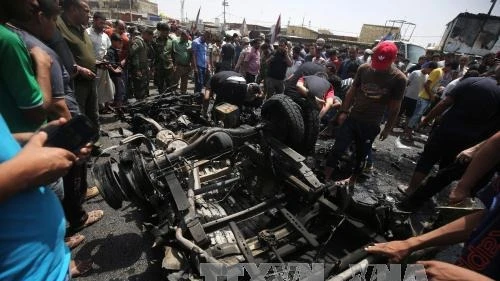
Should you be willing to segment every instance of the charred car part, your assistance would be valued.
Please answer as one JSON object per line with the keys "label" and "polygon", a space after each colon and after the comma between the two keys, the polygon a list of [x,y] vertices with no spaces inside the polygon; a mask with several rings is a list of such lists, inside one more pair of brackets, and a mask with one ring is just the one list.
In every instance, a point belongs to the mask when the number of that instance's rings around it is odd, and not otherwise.
{"label": "charred car part", "polygon": [[[325,263],[325,276],[335,275],[347,269],[350,265],[369,258],[363,248],[369,243],[385,241],[384,235],[390,226],[386,222],[391,216],[376,216],[375,222],[365,223],[360,217],[364,214],[352,215],[348,213],[357,203],[345,193],[341,197],[337,187],[325,186],[305,163],[305,158],[292,148],[302,143],[304,127],[298,106],[290,100],[277,95],[264,104],[262,111],[263,122],[256,126],[242,126],[236,129],[203,127],[193,130],[175,134],[155,125],[158,132],[156,141],[139,134],[122,140],[122,149],[117,156],[94,165],[93,172],[102,196],[112,208],[121,208],[123,201],[131,201],[142,209],[154,213],[158,220],[152,231],[156,239],[156,245],[163,245],[167,249],[164,264],[171,274],[181,271],[197,278],[200,263],[205,262],[227,264],[276,262]],[[172,140],[184,141],[183,145],[171,149]],[[350,208],[336,204],[349,201]],[[390,209],[384,209],[384,214],[390,213]],[[378,227],[369,227],[378,223]]]}
{"label": "charred car part", "polygon": [[[141,133],[149,137],[153,137],[157,133],[158,125],[174,132],[181,132],[196,129],[205,126],[213,126],[217,123],[223,127],[231,128],[235,128],[242,124],[252,125],[253,126],[258,124],[260,120],[260,110],[252,107],[247,107],[239,108],[230,104],[231,107],[236,107],[236,109],[221,109],[218,118],[213,114],[212,122],[202,116],[202,95],[193,95],[187,94],[181,95],[174,92],[168,92],[161,95],[151,97],[132,103],[127,106],[123,107],[119,114],[124,121],[130,124],[134,133]],[[155,124],[146,118],[154,119]],[[230,117],[225,119],[220,117]],[[217,112],[214,107],[214,113]]]}

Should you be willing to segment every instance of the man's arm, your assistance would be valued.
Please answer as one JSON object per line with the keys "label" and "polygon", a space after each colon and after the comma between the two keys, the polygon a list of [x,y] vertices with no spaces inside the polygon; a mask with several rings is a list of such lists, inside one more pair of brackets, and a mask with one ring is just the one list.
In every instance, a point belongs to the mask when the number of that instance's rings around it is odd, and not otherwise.
{"label": "man's arm", "polygon": [[238,58],[238,60],[235,66],[235,71],[238,72],[239,72],[239,71],[243,64],[243,62],[245,58],[245,52],[246,51],[242,50]]}
{"label": "man's arm", "polygon": [[416,263],[423,265],[425,269],[425,273],[429,280],[435,280],[458,281],[464,281],[468,280],[481,281],[494,281],[494,280],[484,275],[466,268],[456,265],[444,262],[438,261],[420,261]]}
{"label": "man's arm", "polygon": [[196,51],[198,47],[198,45],[197,43],[193,41],[192,44],[192,64],[193,70],[196,74],[198,72],[197,65],[197,57]]}
{"label": "man's arm", "polygon": [[390,262],[399,262],[413,252],[425,248],[439,246],[450,245],[466,241],[467,239],[480,222],[485,212],[481,210],[460,218],[441,227],[432,231],[419,236],[400,241],[393,241],[386,243],[378,243],[367,247],[366,251],[370,253],[383,255],[388,257]]}
{"label": "man's arm", "polygon": [[[64,149],[48,147],[43,146],[47,139],[47,135],[44,131],[34,135],[18,154],[13,158],[0,164],[0,202],[3,202],[15,194],[29,187],[35,187],[52,182],[56,179],[66,174],[76,160],[76,156],[72,153]],[[22,181],[12,179],[24,179]]]}
{"label": "man's arm", "polygon": [[454,102],[454,98],[450,96],[447,96],[442,100],[424,117],[421,122],[421,126],[428,124],[431,121],[436,117],[441,115],[447,109],[451,106],[452,106]]}
{"label": "man's arm", "polygon": [[380,140],[382,140],[386,139],[389,133],[392,132],[392,129],[395,123],[397,122],[400,109],[401,105],[401,100],[392,99],[394,100],[390,100],[390,101],[387,108],[388,114],[388,119],[383,131],[381,132],[380,136]]}
{"label": "man's arm", "polygon": [[481,178],[497,165],[500,160],[500,132],[498,132],[487,140],[478,151],[455,188],[450,194],[450,203],[459,203],[469,196],[471,190]]}
{"label": "man's arm", "polygon": [[288,52],[288,49],[286,49],[285,58],[285,62],[288,67],[291,67],[293,63],[291,58]]}
{"label": "man's arm", "polygon": [[327,98],[319,114],[319,119],[323,118],[326,114],[331,108],[339,107],[341,104],[335,98],[331,97],[332,98]]}
{"label": "man's arm", "polygon": [[66,104],[65,98],[63,97],[61,98],[54,98],[52,103],[48,110],[49,115],[50,115],[55,118],[52,119],[57,119],[61,117],[66,118],[64,119],[70,120],[71,118],[71,114]]}
{"label": "man's arm", "polygon": [[354,100],[354,95],[358,88],[358,87],[354,85],[354,82],[353,85],[350,87],[345,96],[341,107],[340,110],[342,112],[349,112],[353,104]]}
{"label": "man's arm", "polygon": [[43,104],[42,106],[45,111],[50,107],[52,99],[51,76],[50,78],[52,61],[50,56],[44,51],[40,47],[35,47],[30,50],[30,53],[34,61],[35,65],[36,78],[39,85],[41,89],[43,96]]}
{"label": "man's arm", "polygon": [[467,240],[471,233],[479,224],[485,212],[481,210],[460,218],[432,231],[417,237],[412,237],[408,239],[412,251],[418,250],[430,247],[449,245],[464,242]]}
{"label": "man's arm", "polygon": [[307,97],[309,92],[309,91],[305,85],[305,82],[303,77],[299,78],[296,84],[297,92],[303,96],[303,97]]}
{"label": "man's arm", "polygon": [[424,85],[424,89],[426,93],[427,93],[431,101],[434,101],[435,98],[433,93],[432,92],[430,87],[432,83],[432,81],[431,80],[427,80]]}
{"label": "man's arm", "polygon": [[[51,64],[50,57],[38,47],[32,48],[32,59],[30,59],[30,55],[26,49],[25,45],[18,36],[13,33],[7,34],[0,44],[0,55],[5,61],[0,66],[0,73],[6,77],[8,76],[11,83],[7,83],[7,93],[10,93],[11,97],[15,102],[15,106],[21,110],[25,122],[40,125],[45,121],[46,115],[44,107],[48,103],[44,103],[44,95],[51,96],[50,77],[49,73]],[[33,70],[33,65],[37,70],[36,76]],[[42,84],[43,88],[40,87],[37,78]],[[10,73],[16,73],[16,75],[7,76]],[[8,122],[13,122],[13,120],[5,120]]]}

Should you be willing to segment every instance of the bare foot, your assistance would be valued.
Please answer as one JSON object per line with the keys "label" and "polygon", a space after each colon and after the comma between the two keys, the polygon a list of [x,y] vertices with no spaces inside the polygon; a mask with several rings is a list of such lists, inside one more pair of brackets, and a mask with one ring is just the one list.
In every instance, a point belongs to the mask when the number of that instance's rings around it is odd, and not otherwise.
{"label": "bare foot", "polygon": [[84,236],[80,234],[74,234],[73,236],[67,237],[65,238],[65,242],[67,246],[71,249],[73,249],[77,247],[79,245],[85,240],[85,236]]}
{"label": "bare foot", "polygon": [[92,269],[92,264],[94,263],[90,260],[83,260],[85,261],[79,260],[71,260],[70,265],[70,274],[72,278],[81,276],[87,273]]}

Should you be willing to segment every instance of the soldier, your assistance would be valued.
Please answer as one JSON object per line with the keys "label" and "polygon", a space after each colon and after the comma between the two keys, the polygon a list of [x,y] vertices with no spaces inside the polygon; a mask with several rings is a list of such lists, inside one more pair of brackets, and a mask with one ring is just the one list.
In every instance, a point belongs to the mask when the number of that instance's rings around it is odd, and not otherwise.
{"label": "soldier", "polygon": [[133,39],[129,50],[130,74],[131,83],[133,96],[137,99],[143,99],[148,95],[149,81],[148,49],[148,43],[152,41],[153,36],[153,32],[151,29],[147,29],[142,32],[142,36],[140,36],[140,32],[136,31],[136,35]]}
{"label": "soldier", "polygon": [[154,48],[154,54],[155,80],[157,84],[158,90],[161,95],[166,89],[174,84],[174,77],[173,50],[172,46],[173,42],[173,38],[169,35],[170,29],[167,23],[162,22],[157,25],[158,32],[158,36],[153,44]]}

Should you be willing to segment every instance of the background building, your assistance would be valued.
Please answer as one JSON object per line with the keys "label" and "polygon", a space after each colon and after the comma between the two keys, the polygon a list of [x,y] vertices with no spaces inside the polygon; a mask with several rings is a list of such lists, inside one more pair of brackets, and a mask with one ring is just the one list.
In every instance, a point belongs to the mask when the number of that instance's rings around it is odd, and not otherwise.
{"label": "background building", "polygon": [[161,19],[158,15],[158,4],[147,0],[90,0],[90,6],[93,13],[98,11],[105,14],[108,19],[120,19],[129,22],[154,22],[161,21]]}
{"label": "background building", "polygon": [[392,34],[392,38],[387,39],[392,40],[398,38],[400,31],[400,27],[394,27],[382,25],[367,24],[363,24],[358,40],[360,42],[372,44],[377,40],[379,40],[391,34]]}

